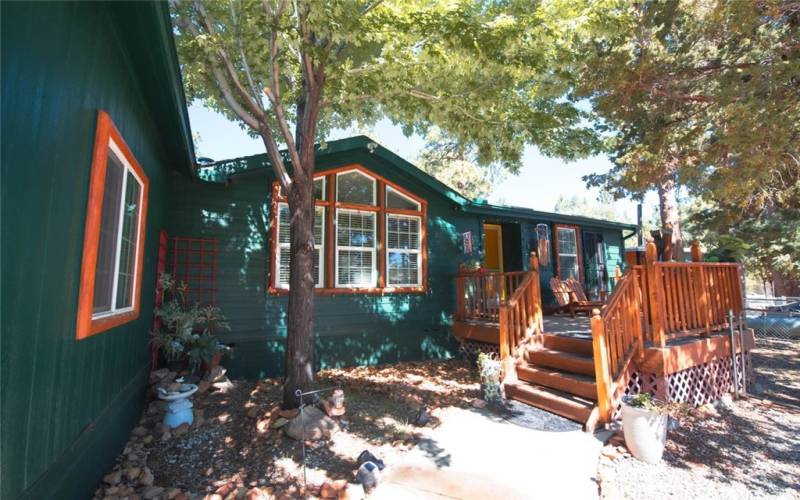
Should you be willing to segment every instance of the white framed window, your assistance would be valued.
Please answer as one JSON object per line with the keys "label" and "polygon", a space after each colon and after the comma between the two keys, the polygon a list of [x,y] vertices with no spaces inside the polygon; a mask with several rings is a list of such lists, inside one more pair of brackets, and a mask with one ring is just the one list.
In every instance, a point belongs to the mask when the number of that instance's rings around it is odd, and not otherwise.
{"label": "white framed window", "polygon": [[337,208],[336,213],[335,224],[336,228],[335,277],[335,286],[341,288],[371,288],[377,286],[376,245],[376,212]]}
{"label": "white framed window", "polygon": [[385,203],[387,208],[394,209],[412,210],[417,212],[421,210],[421,204],[391,186],[387,185],[386,188],[386,196]]}
{"label": "white framed window", "polygon": [[420,286],[422,281],[421,248],[421,217],[417,216],[394,214],[388,213],[386,217],[386,268],[387,286],[394,287],[412,287]]}
{"label": "white framed window", "polygon": [[364,173],[358,170],[352,170],[336,174],[336,202],[357,204],[374,206],[377,204],[376,195],[376,180]]}
{"label": "white framed window", "polygon": [[108,148],[102,207],[99,230],[92,310],[92,319],[97,319],[134,310],[137,298],[135,295],[138,266],[137,257],[142,239],[139,233],[144,182],[125,156],[118,144],[110,137]]}
{"label": "white framed window", "polygon": [[[278,216],[276,220],[277,225],[278,241],[275,263],[275,283],[277,288],[289,289],[290,263],[290,211],[287,203],[281,201],[278,205]],[[315,287],[322,287],[324,283],[325,227],[325,207],[316,205],[313,230],[314,242],[314,264],[313,268]]]}
{"label": "white framed window", "polygon": [[577,240],[577,229],[570,227],[562,227],[556,226],[557,236],[558,272],[560,280],[565,280],[569,278],[580,279],[580,268],[578,247]]}

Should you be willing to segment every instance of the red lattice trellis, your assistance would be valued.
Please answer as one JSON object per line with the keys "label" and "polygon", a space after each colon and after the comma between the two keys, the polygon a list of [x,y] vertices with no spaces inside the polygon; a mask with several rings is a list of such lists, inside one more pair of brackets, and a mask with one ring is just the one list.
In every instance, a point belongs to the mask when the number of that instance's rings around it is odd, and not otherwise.
{"label": "red lattice trellis", "polygon": [[188,303],[197,303],[201,305],[216,305],[216,276],[217,240],[206,238],[173,237],[170,241],[170,252],[171,256],[169,273],[178,281],[183,281],[188,286],[185,298]]}

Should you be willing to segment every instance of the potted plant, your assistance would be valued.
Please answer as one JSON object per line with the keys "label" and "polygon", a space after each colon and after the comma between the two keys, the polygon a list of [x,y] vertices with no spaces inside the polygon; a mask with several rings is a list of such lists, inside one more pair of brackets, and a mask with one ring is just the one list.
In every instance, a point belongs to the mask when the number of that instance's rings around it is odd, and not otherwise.
{"label": "potted plant", "polygon": [[501,398],[501,365],[499,361],[495,359],[492,355],[481,352],[478,356],[477,362],[480,375],[480,382],[481,392],[484,396],[484,400],[490,403],[500,402]]}
{"label": "potted plant", "polygon": [[666,403],[656,400],[648,393],[642,393],[637,395],[624,397],[622,403],[622,423],[625,442],[632,455],[638,459],[651,464],[658,463],[661,459],[665,445],[669,419],[670,415],[681,410],[683,405],[672,403]]}
{"label": "potted plant", "polygon": [[155,309],[155,314],[159,320],[159,325],[153,332],[154,341],[172,371],[180,371],[187,368],[196,373],[202,367],[209,370],[220,361],[222,355],[230,351],[229,347],[219,341],[216,335],[217,331],[230,329],[219,308],[215,306],[200,307],[196,304],[190,305],[186,304],[186,285],[182,282],[176,282],[169,274],[163,273],[159,278],[161,294],[161,305]]}

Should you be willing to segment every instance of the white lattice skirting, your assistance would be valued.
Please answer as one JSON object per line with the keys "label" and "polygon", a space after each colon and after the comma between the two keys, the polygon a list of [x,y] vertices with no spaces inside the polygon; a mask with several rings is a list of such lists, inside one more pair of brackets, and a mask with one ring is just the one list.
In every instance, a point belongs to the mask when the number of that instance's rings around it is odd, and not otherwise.
{"label": "white lattice skirting", "polygon": [[[694,407],[718,400],[726,393],[733,390],[733,373],[732,358],[728,356],[715,359],[707,363],[689,368],[661,377],[652,374],[636,372],[631,378],[626,391],[627,396],[647,392],[657,398],[671,402],[685,403]],[[752,365],[750,352],[745,352],[745,370],[741,371],[741,354],[737,354],[738,377],[736,381],[738,390],[742,390],[746,381],[749,385],[752,380]]]}

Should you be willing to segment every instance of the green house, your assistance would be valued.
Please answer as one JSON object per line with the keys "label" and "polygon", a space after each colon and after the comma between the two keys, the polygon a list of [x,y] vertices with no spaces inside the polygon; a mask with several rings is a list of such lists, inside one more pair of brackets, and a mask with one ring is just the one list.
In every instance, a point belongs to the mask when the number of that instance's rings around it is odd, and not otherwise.
{"label": "green house", "polygon": [[[224,362],[235,377],[276,376],[282,374],[287,302],[286,209],[264,155],[235,159],[200,168],[196,166],[182,83],[166,3],[2,3],[2,13],[2,414],[2,498],[87,498],[125,442],[140,413],[153,355],[150,344],[157,273],[164,270],[187,282],[196,301],[220,306],[232,327],[221,339],[235,347],[235,357]],[[458,345],[452,333],[457,274],[468,266],[511,273],[527,269],[530,252],[539,253],[544,304],[556,306],[546,284],[553,275],[581,280],[591,295],[608,291],[623,259],[625,240],[637,230],[633,225],[472,202],[367,137],[332,141],[318,151],[316,245],[315,358],[318,368],[456,356]]]}

